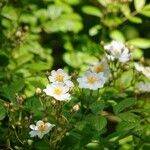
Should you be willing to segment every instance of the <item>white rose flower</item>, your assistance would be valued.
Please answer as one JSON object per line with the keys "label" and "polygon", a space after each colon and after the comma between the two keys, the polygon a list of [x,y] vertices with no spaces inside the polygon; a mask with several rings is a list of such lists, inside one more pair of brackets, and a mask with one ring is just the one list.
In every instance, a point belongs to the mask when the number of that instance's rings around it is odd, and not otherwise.
{"label": "white rose flower", "polygon": [[110,73],[110,70],[106,59],[102,59],[99,63],[95,64],[92,68],[91,66],[91,71],[97,73],[102,73],[103,72],[105,77],[108,77]]}
{"label": "white rose flower", "polygon": [[69,92],[68,94],[69,90],[69,87],[66,85],[62,83],[54,83],[50,85],[47,85],[46,89],[42,90],[46,93],[46,95],[54,97],[56,100],[63,101],[70,100],[70,97],[71,99]]}
{"label": "white rose flower", "polygon": [[144,67],[143,71],[142,71],[144,75],[148,78],[150,78],[150,67]]}
{"label": "white rose flower", "polygon": [[137,71],[142,72],[144,68],[143,66],[138,64],[139,63],[134,63],[134,66]]}
{"label": "white rose flower", "polygon": [[65,70],[59,69],[57,71],[53,70],[52,72],[51,70],[51,76],[48,77],[50,81],[50,82],[55,83],[53,82],[57,83],[55,82],[61,82],[65,84],[70,87],[73,87],[73,83],[74,82],[70,81],[71,76],[70,76],[66,73],[63,71]]}
{"label": "white rose flower", "polygon": [[140,82],[137,84],[137,89],[141,92],[150,92],[150,83],[146,82],[148,83]]}
{"label": "white rose flower", "polygon": [[37,136],[41,139],[42,139],[44,135],[48,133],[55,125],[53,124],[47,123],[49,122],[45,123],[44,122],[40,120],[35,124],[37,125],[32,124],[31,126],[30,124],[30,128],[34,131],[30,131],[30,133],[29,131],[30,137],[34,137]]}
{"label": "white rose flower", "polygon": [[94,72],[88,71],[87,71],[85,75],[82,77],[77,79],[77,80],[79,83],[79,87],[81,88],[85,88],[93,90],[98,90],[96,89],[101,88],[103,87],[106,80],[105,76],[104,78],[104,73],[98,73],[98,74]]}
{"label": "white rose flower", "polygon": [[150,67],[145,67],[141,65],[137,64],[139,63],[134,63],[135,69],[140,72],[141,72],[148,78],[150,78]]}
{"label": "white rose flower", "polygon": [[104,47],[104,48],[107,52],[108,54],[108,58],[112,60],[116,60],[115,59],[119,60],[119,61],[124,63],[128,61],[129,61],[130,57],[129,49],[126,47],[125,46],[123,43],[117,41],[113,41],[109,44],[106,44]]}

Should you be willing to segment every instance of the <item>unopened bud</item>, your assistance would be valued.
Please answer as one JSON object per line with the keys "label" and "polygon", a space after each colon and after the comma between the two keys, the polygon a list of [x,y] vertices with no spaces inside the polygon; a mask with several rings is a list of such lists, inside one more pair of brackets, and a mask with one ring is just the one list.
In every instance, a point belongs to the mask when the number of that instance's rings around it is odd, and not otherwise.
{"label": "unopened bud", "polygon": [[27,116],[23,119],[28,120],[29,118]]}
{"label": "unopened bud", "polygon": [[49,121],[48,120],[48,118],[46,117],[42,120],[45,122]]}
{"label": "unopened bud", "polygon": [[22,103],[24,100],[23,96],[21,96],[18,95],[17,94],[16,99],[19,104],[23,104]]}
{"label": "unopened bud", "polygon": [[42,92],[43,91],[39,88],[36,88],[36,92],[35,90],[36,95],[40,95]]}
{"label": "unopened bud", "polygon": [[28,26],[24,26],[23,30],[26,31],[30,30],[29,29],[29,27]]}
{"label": "unopened bud", "polygon": [[16,33],[16,37],[19,38],[23,35],[22,34],[21,31],[17,31]]}

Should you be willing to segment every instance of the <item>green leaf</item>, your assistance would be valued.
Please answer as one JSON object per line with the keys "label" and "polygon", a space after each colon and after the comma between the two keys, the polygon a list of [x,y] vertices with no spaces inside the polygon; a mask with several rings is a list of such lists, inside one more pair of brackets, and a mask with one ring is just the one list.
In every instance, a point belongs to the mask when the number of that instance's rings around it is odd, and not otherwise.
{"label": "green leaf", "polygon": [[138,124],[133,122],[129,122],[124,121],[120,122],[117,126],[117,131],[128,131],[132,129],[133,129],[138,126]]}
{"label": "green leaf", "polygon": [[133,98],[129,98],[127,99],[126,99],[122,101],[113,107],[114,113],[117,114],[122,111],[129,107],[133,106],[134,104],[135,106],[135,99]]}
{"label": "green leaf", "polygon": [[122,5],[121,10],[124,15],[128,18],[130,16],[131,12],[129,5]]}
{"label": "green leaf", "polygon": [[139,38],[134,38],[136,39],[129,40],[128,43],[136,47],[144,49],[150,48],[150,40],[149,39]]}
{"label": "green leaf", "polygon": [[133,123],[140,122],[138,119],[138,116],[133,113],[129,112],[123,112],[125,113],[121,113],[118,115],[121,120],[129,122],[135,122]]}
{"label": "green leaf", "polygon": [[26,98],[25,104],[25,108],[30,111],[36,116],[42,116],[43,115],[42,111],[43,109],[40,102],[38,97],[34,96],[32,97],[31,97],[27,99]]}
{"label": "green leaf", "polygon": [[105,102],[101,100],[99,101],[97,101],[93,103],[90,105],[90,110],[91,108],[92,112],[96,114],[103,110],[105,106]]}
{"label": "green leaf", "polygon": [[93,122],[93,126],[94,126],[96,130],[101,131],[104,127],[105,129],[106,124],[107,126],[107,122],[106,118],[105,118],[101,116],[96,116],[98,117],[92,118],[94,119]]}
{"label": "green leaf", "polygon": [[97,116],[93,115],[90,115],[87,119],[88,124],[90,124],[90,126],[94,129],[98,131],[101,131],[104,127],[105,129],[106,124],[107,126],[107,122],[106,118],[103,117],[98,115]]}
{"label": "green leaf", "polygon": [[15,101],[16,93],[17,93],[23,89],[25,85],[23,80],[17,80],[19,81],[15,81],[10,84],[11,85],[6,85],[2,87],[4,96],[5,97],[11,101]]}
{"label": "green leaf", "polygon": [[146,1],[144,0],[134,0],[134,4],[136,11],[139,11],[137,12],[141,11],[144,6]]}
{"label": "green leaf", "polygon": [[130,22],[137,23],[138,24],[142,23],[142,19],[138,17],[134,16],[131,16],[128,18]]}
{"label": "green leaf", "polygon": [[0,120],[3,120],[6,115],[6,110],[4,106],[4,103],[2,102],[0,102]]}
{"label": "green leaf", "polygon": [[124,89],[130,87],[133,77],[133,70],[128,70],[130,71],[127,71],[123,73],[122,72],[121,78],[117,79],[116,82],[116,86],[119,88]]}
{"label": "green leaf", "polygon": [[84,6],[83,8],[82,6],[82,11],[87,14],[90,15],[97,16],[98,17],[102,17],[102,13],[101,12],[97,7],[91,6]]}
{"label": "green leaf", "polygon": [[145,16],[150,17],[150,4],[149,4],[145,6],[140,13]]}
{"label": "green leaf", "polygon": [[81,30],[83,26],[81,21],[81,17],[77,14],[75,13],[71,13],[69,14],[64,14],[57,18],[57,19],[50,21],[45,22],[43,25],[44,30],[48,33],[57,32],[61,31],[64,32],[71,31],[75,33],[77,33]]}
{"label": "green leaf", "polygon": [[121,42],[125,42],[125,38],[122,32],[118,30],[114,30],[110,32],[110,37],[114,40],[116,40]]}
{"label": "green leaf", "polygon": [[140,59],[143,55],[143,51],[140,49],[137,48],[133,50],[131,55],[133,59]]}
{"label": "green leaf", "polygon": [[40,71],[49,69],[51,65],[43,62],[39,62],[37,63],[33,63],[28,66],[30,70],[37,71],[37,72]]}
{"label": "green leaf", "polygon": [[100,25],[97,25],[93,26],[91,29],[90,27],[89,34],[90,36],[94,36],[98,34],[99,30],[103,27]]}

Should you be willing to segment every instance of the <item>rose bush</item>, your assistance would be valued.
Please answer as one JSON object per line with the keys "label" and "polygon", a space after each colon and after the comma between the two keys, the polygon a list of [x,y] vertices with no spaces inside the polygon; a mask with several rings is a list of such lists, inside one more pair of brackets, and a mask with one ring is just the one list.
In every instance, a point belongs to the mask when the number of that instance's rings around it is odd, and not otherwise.
{"label": "rose bush", "polygon": [[150,4],[145,0],[95,0],[91,1],[81,0],[24,0],[0,0],[0,81],[1,85],[0,92],[0,149],[12,149],[21,150],[25,149],[50,150],[132,150],[136,149],[145,150],[150,148],[150,119],[149,115],[150,111],[150,70],[149,47],[150,49],[149,30]]}

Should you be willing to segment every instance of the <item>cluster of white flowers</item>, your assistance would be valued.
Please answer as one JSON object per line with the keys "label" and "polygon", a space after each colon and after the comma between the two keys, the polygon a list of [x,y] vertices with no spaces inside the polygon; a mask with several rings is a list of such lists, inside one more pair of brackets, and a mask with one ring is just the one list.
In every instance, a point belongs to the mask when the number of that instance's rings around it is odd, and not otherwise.
{"label": "cluster of white flowers", "polygon": [[143,73],[147,78],[150,78],[150,67],[145,67],[137,63],[134,64],[136,70]]}
{"label": "cluster of white flowers", "polygon": [[120,61],[121,62],[125,63],[125,62],[129,61],[130,57],[130,53],[128,48],[126,47],[125,46],[123,43],[117,41],[113,41],[110,43],[105,45],[104,48],[108,54],[108,56],[107,54],[108,59],[112,60],[116,60],[115,59]]}
{"label": "cluster of white flowers", "polygon": [[77,80],[79,83],[79,87],[81,88],[85,88],[93,90],[98,90],[96,89],[101,88],[103,87],[105,83],[107,78],[108,78],[110,70],[109,72],[109,68],[106,60],[104,58],[103,60],[87,70],[84,75],[83,77],[77,79]]}
{"label": "cluster of white flowers", "polygon": [[30,136],[33,137],[38,136],[41,140],[45,134],[49,133],[51,129],[56,125],[52,124],[51,124],[47,122],[48,123],[45,123],[41,120],[40,120],[35,124],[37,125],[32,124],[31,126],[30,124],[30,128],[33,130],[29,132]]}
{"label": "cluster of white flowers", "polygon": [[70,76],[61,69],[56,70],[58,71],[53,70],[52,72],[51,70],[51,76],[48,77],[50,82],[52,82],[51,84],[47,85],[46,89],[42,90],[46,93],[46,95],[54,97],[56,100],[63,101],[70,100],[71,97],[70,96],[69,91],[74,85],[72,81],[70,80],[71,78],[71,76]]}
{"label": "cluster of white flowers", "polygon": [[[50,82],[44,90],[43,90],[46,94],[47,95],[52,97],[56,100],[63,101],[70,100],[71,98],[70,91],[74,85],[72,81],[71,80],[70,81],[71,77],[61,69],[57,69],[59,70],[53,70],[52,69],[51,74],[48,78]],[[102,88],[108,79],[110,74],[110,70],[106,57],[99,62],[88,69],[82,77],[77,78],[78,84],[79,82],[79,87],[82,88],[93,90],[98,90],[96,89]],[[117,60],[120,62],[124,63],[130,60],[130,53],[128,48],[122,43],[116,41],[112,41],[110,44],[106,44],[103,49],[105,49],[107,54],[106,55],[108,59],[112,61]],[[32,130],[31,132],[30,130],[30,136],[33,137],[38,136],[40,139],[52,129],[56,125],[48,123],[49,122],[45,123],[44,122],[40,120],[35,124],[37,125],[29,125]],[[143,66],[136,63],[134,65],[136,70],[143,73],[146,77],[150,78],[150,67],[143,67]],[[139,82],[136,87],[139,91],[144,92],[150,92],[150,83]],[[78,110],[79,109],[79,105],[75,105],[74,109]]]}

